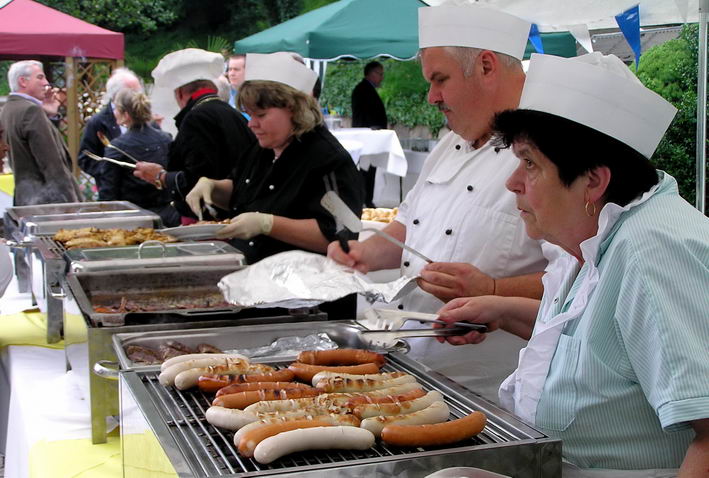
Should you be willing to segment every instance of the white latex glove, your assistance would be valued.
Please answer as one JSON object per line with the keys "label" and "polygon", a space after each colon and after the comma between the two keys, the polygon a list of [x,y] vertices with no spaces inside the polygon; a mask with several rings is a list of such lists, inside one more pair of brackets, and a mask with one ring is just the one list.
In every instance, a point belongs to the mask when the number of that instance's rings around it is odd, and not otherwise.
{"label": "white latex glove", "polygon": [[215,236],[219,239],[223,239],[236,238],[246,240],[250,239],[258,235],[266,235],[270,234],[273,224],[273,215],[256,212],[247,212],[239,215],[232,219],[230,224],[219,230]]}
{"label": "white latex glove", "polygon": [[192,189],[187,195],[185,199],[186,203],[195,214],[199,220],[203,220],[202,211],[203,203],[211,205],[213,204],[212,195],[215,185],[215,181],[206,177],[201,177]]}

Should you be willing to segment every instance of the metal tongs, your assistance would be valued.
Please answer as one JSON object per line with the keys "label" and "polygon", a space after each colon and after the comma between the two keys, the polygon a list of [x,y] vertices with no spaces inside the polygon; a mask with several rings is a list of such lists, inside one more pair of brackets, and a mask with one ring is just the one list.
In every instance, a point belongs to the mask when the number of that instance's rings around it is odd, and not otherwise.
{"label": "metal tongs", "polygon": [[[421,253],[381,230],[372,228],[364,228],[361,221],[342,200],[334,191],[328,191],[321,200],[321,205],[349,230],[356,233],[363,231],[370,231],[386,239],[401,248],[410,252],[428,263],[432,263],[433,261]],[[345,252],[349,252],[349,249],[342,248]]]}
{"label": "metal tongs", "polygon": [[139,161],[131,155],[125,151],[113,145],[103,132],[97,130],[97,137],[106,148],[111,148],[126,156],[129,159],[135,163]]}
{"label": "metal tongs", "polygon": [[87,150],[83,150],[83,153],[92,159],[99,161],[105,161],[110,162],[119,166],[132,169],[136,169],[136,165],[134,164],[121,161],[105,157],[99,156]]}

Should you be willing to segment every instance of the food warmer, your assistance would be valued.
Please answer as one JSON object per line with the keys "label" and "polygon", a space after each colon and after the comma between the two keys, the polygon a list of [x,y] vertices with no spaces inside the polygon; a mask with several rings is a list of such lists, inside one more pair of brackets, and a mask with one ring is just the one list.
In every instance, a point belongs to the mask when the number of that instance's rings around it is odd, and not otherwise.
{"label": "food warmer", "polygon": [[47,343],[54,343],[62,339],[62,322],[61,279],[67,267],[63,255],[65,247],[51,237],[60,229],[75,229],[86,227],[134,229],[140,227],[159,228],[163,225],[158,215],[126,201],[104,201],[95,202],[47,204],[27,206],[19,206],[8,208],[4,215],[5,233],[11,247],[23,249],[29,265],[29,276],[19,284],[20,291],[31,290],[41,310],[47,314]]}
{"label": "food warmer", "polygon": [[226,303],[217,285],[222,277],[244,266],[244,259],[242,254],[223,242],[208,242],[137,246],[66,252],[66,256],[71,260],[70,271],[66,276],[66,311],[78,310],[79,315],[65,314],[65,348],[69,365],[81,376],[88,376],[87,392],[90,397],[92,424],[92,439],[94,443],[106,442],[107,417],[118,416],[118,394],[116,382],[106,378],[112,375],[109,365],[117,360],[111,344],[111,336],[116,333],[158,331],[231,326],[237,324],[271,323],[326,320],[328,316],[316,310],[258,309],[240,310]]}
{"label": "food warmer", "polygon": [[[136,334],[115,334],[112,339],[122,367],[120,375],[122,453],[125,477],[222,477],[289,476],[329,478],[335,474],[339,477],[422,477],[440,469],[458,466],[476,467],[518,478],[552,478],[561,476],[561,441],[548,437],[453,381],[408,358],[398,349],[386,352],[388,361],[382,371],[402,371],[414,375],[427,390],[439,390],[445,396],[454,419],[478,409],[487,415],[488,422],[481,435],[455,444],[437,447],[403,448],[378,443],[366,451],[313,451],[287,455],[266,466],[240,456],[232,445],[233,433],[210,425],[204,418],[213,396],[199,391],[180,391],[160,385],[157,379],[159,366],[137,366],[129,360],[124,351],[126,345],[154,346],[164,340],[174,339],[191,346],[204,342],[226,349],[241,349],[266,345],[283,336],[305,336],[315,333],[325,333],[341,347],[365,347],[360,334],[361,326],[352,321],[328,321],[330,322],[290,324],[287,330],[273,325],[262,325]],[[284,367],[293,360],[294,356],[257,360]]]}

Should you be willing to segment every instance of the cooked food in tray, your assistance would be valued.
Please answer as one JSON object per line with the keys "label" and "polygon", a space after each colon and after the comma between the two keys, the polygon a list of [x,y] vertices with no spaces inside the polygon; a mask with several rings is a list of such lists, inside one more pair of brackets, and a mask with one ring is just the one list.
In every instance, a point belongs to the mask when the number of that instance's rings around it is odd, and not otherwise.
{"label": "cooked food in tray", "polygon": [[151,312],[166,310],[181,310],[223,308],[232,308],[233,306],[226,302],[222,294],[217,291],[192,294],[184,291],[171,294],[135,293],[128,297],[122,297],[118,299],[113,295],[104,297],[97,295],[91,298],[94,312],[101,313]]}
{"label": "cooked food in tray", "polygon": [[392,222],[398,213],[398,208],[388,209],[390,208],[363,208],[361,218],[363,220],[371,221],[388,223]]}
{"label": "cooked food in tray", "polygon": [[87,227],[78,229],[60,229],[53,237],[53,239],[63,244],[67,249],[80,248],[91,248],[113,246],[122,246],[137,245],[149,240],[154,240],[162,242],[176,242],[176,239],[168,235],[158,232],[154,229],[150,228],[137,228],[133,230],[121,229],[100,229],[93,227]]}
{"label": "cooked food in tray", "polygon": [[230,224],[231,219],[225,219],[223,220],[202,220],[190,225],[200,225],[219,224]]}
{"label": "cooked food in tray", "polygon": [[145,346],[129,345],[125,347],[126,354],[132,362],[140,364],[159,364],[179,356],[191,354],[222,354],[221,350],[209,344],[199,344],[193,349],[175,340],[169,340],[159,346],[159,350],[155,350]]}
{"label": "cooked food in tray", "polygon": [[450,411],[442,393],[435,390],[427,392],[415,377],[404,372],[379,373],[386,360],[382,354],[359,349],[339,349],[324,351],[303,351],[288,369],[264,371],[241,355],[219,355],[192,359],[187,355],[163,364],[159,382],[166,386],[172,385],[181,390],[197,385],[202,392],[216,392],[216,396],[205,414],[207,421],[214,426],[235,431],[234,445],[242,456],[267,464],[291,453],[309,450],[345,449],[362,450],[372,447],[378,439],[395,446],[431,446],[444,445],[471,438],[485,429],[486,415],[476,411],[464,417],[449,421]]}

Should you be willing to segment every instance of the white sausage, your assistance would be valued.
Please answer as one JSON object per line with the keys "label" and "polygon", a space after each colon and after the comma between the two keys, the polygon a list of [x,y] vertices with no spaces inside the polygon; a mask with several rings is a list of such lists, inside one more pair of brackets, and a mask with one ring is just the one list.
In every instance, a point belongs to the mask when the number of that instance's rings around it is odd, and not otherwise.
{"label": "white sausage", "polygon": [[339,377],[331,377],[320,380],[317,384],[317,388],[321,389],[327,392],[367,392],[392,387],[408,383],[416,383],[416,378],[411,375],[404,375],[402,376],[386,380],[374,379],[351,379]]}
{"label": "white sausage", "polygon": [[403,372],[390,372],[375,374],[367,374],[359,375],[328,371],[322,371],[314,375],[312,381],[312,385],[316,386],[319,381],[326,378],[339,377],[353,379],[389,380],[403,375]]}
{"label": "white sausage", "polygon": [[[380,404],[376,403],[359,405],[355,408],[359,411],[360,418],[365,419],[378,416],[388,416],[409,414],[427,408],[435,402],[443,402],[443,395],[438,391],[430,391],[425,396],[405,402]],[[401,408],[397,413],[390,410],[396,408]]]}
{"label": "white sausage", "polygon": [[426,408],[409,414],[390,416],[382,416],[364,419],[361,423],[359,427],[369,430],[377,437],[379,437],[383,428],[388,425],[394,424],[401,425],[419,425],[441,423],[447,421],[450,413],[448,406],[445,402],[436,401]]}
{"label": "white sausage", "polygon": [[306,450],[344,449],[364,450],[373,446],[375,441],[374,435],[366,429],[347,426],[334,426],[330,427],[317,427],[287,431],[265,439],[256,446],[253,457],[261,464],[268,464],[285,455]]}
{"label": "white sausage", "polygon": [[[174,379],[174,386],[180,390],[185,390],[197,386],[200,376],[208,374],[225,374],[232,375],[245,374],[249,367],[249,363],[234,358],[235,361],[227,365],[220,365],[205,367],[193,368],[179,372]],[[168,373],[172,368],[167,371]]]}
{"label": "white sausage", "polygon": [[210,406],[205,413],[206,420],[212,425],[230,430],[237,430],[250,423],[257,421],[258,417],[256,414],[236,409],[232,409],[216,406]]}
{"label": "white sausage", "polygon": [[211,357],[188,360],[182,361],[170,366],[161,372],[159,376],[159,382],[164,386],[174,385],[175,378],[180,372],[191,369],[220,365],[227,365],[239,363],[244,364],[248,367],[248,361],[240,358],[232,358],[221,356],[223,357]]}
{"label": "white sausage", "polygon": [[194,354],[190,354],[180,355],[169,359],[165,361],[161,364],[161,371],[163,371],[171,366],[175,364],[194,359],[211,358],[238,358],[246,361],[250,360],[246,356],[239,354],[217,354],[198,353]]}

